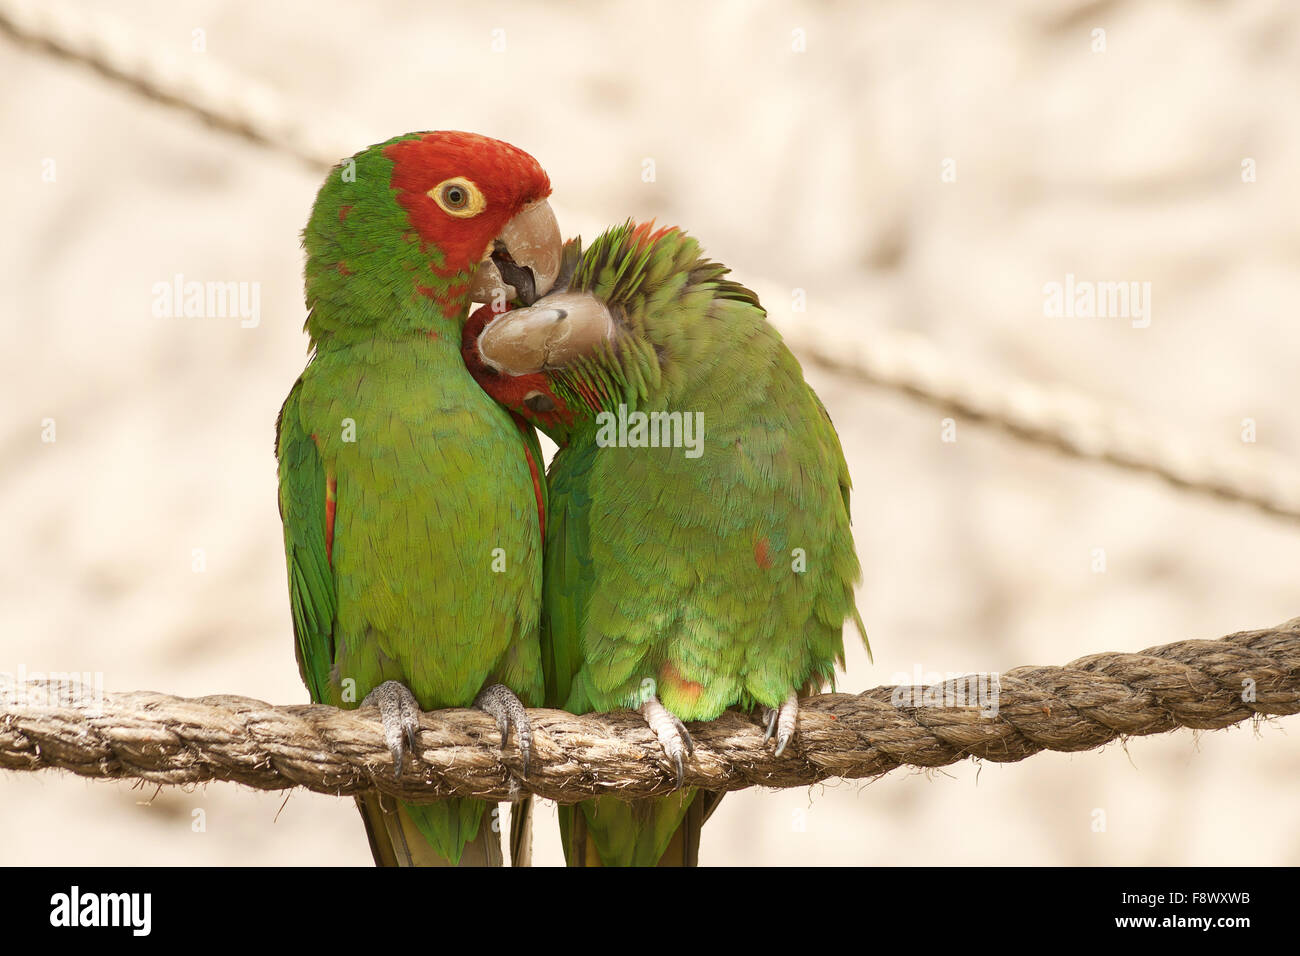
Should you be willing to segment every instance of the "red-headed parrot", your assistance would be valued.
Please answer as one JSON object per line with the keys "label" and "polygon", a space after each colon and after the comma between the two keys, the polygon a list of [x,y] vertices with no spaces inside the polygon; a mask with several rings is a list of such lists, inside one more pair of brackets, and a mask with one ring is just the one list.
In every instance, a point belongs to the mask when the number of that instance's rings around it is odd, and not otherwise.
{"label": "red-headed parrot", "polygon": [[[418,710],[475,705],[498,717],[503,745],[512,726],[526,762],[531,735],[521,701],[540,704],[543,686],[538,643],[542,594],[541,457],[535,434],[482,392],[464,366],[459,345],[471,301],[530,301],[550,288],[560,267],[561,245],[545,172],[531,156],[504,142],[460,132],[411,133],[368,148],[334,168],[319,192],[304,233],[307,330],[314,354],[283,405],[277,425],[279,491],[298,664],[312,700],[340,707],[378,704],[397,771],[415,744]],[[358,799],[376,862],[389,865],[500,865],[503,855],[491,804],[462,798],[415,806],[372,795]]]}
{"label": "red-headed parrot", "polygon": [[[605,232],[576,262],[576,271],[536,304],[497,315],[486,305],[470,318],[464,338],[465,362],[488,393],[550,435],[560,447],[549,469],[542,648],[547,703],[578,713],[635,707],[643,714],[679,774],[692,746],[682,721],[711,721],[729,707],[762,708],[779,755],[795,733],[799,695],[827,685],[843,656],[842,625],[850,619],[867,639],[853,597],[860,572],[850,528],[849,474],[833,424],[753,292],[735,282],[682,231],[629,224]],[[721,795],[685,789],[663,798],[624,803],[611,795],[561,810],[562,838],[570,865],[693,865],[698,859],[699,828]]]}

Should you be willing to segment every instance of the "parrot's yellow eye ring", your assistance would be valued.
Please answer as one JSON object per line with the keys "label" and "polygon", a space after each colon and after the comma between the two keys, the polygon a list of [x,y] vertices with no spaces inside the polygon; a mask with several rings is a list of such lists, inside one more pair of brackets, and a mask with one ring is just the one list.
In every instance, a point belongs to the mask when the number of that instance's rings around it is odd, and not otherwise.
{"label": "parrot's yellow eye ring", "polygon": [[444,181],[428,191],[427,195],[447,214],[457,218],[470,218],[482,212],[487,205],[486,198],[473,182],[463,177],[455,177]]}

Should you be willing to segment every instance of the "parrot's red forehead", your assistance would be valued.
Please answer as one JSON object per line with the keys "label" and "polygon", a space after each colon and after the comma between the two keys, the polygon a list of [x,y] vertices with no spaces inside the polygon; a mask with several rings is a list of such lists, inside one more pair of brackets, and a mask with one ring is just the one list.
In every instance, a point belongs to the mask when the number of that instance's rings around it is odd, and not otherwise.
{"label": "parrot's red forehead", "polygon": [[[410,223],[421,239],[438,247],[444,253],[446,274],[465,271],[484,256],[487,246],[507,222],[529,203],[545,199],[552,191],[547,174],[531,155],[505,142],[472,133],[437,131],[398,141],[384,148],[384,153],[393,163],[390,185],[395,190],[398,203],[406,210]],[[450,180],[469,185],[477,203],[482,198],[481,210],[470,216],[452,216],[431,195]]]}
{"label": "parrot's red forehead", "polygon": [[401,191],[424,192],[446,179],[459,176],[471,179],[490,199],[521,205],[550,196],[551,186],[547,174],[531,155],[507,143],[477,134],[462,132],[437,131],[400,141],[385,148],[385,153],[394,163],[391,185]]}

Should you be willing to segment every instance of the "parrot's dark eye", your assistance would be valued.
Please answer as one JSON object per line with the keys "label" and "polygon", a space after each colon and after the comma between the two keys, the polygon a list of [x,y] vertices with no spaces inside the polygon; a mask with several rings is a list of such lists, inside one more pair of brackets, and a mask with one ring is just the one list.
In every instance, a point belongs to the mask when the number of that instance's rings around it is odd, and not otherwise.
{"label": "parrot's dark eye", "polygon": [[554,400],[548,395],[539,391],[534,391],[527,393],[524,397],[524,404],[530,411],[541,413],[555,410],[556,404]]}
{"label": "parrot's dark eye", "polygon": [[487,203],[482,193],[474,183],[462,177],[457,177],[443,181],[426,193],[445,213],[458,218],[470,218],[482,212]]}

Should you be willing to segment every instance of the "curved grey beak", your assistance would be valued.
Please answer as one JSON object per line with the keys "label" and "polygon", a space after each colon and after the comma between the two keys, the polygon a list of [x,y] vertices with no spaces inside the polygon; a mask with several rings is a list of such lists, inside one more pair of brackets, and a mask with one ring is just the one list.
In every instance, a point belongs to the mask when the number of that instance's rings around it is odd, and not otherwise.
{"label": "curved grey beak", "polygon": [[478,340],[479,354],[488,365],[507,375],[519,375],[560,368],[595,351],[600,343],[612,340],[616,333],[615,321],[603,302],[587,292],[564,292],[549,296],[532,307],[515,309],[497,316],[485,327]]}
{"label": "curved grey beak", "polygon": [[506,224],[476,271],[471,284],[471,300],[499,307],[514,299],[529,305],[551,290],[560,271],[563,249],[563,244],[556,218],[549,204],[543,199],[528,205]]}

